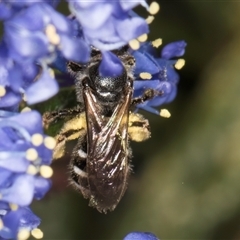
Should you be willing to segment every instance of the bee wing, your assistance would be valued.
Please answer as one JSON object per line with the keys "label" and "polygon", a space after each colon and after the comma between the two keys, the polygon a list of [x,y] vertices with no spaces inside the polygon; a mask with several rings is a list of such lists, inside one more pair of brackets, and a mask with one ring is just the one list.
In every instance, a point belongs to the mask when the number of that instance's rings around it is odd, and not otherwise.
{"label": "bee wing", "polygon": [[89,177],[89,184],[92,197],[92,203],[101,210],[107,209],[111,209],[113,210],[123,195],[126,189],[126,183],[129,172],[128,136],[128,125],[129,107],[131,102],[132,90],[128,91],[125,99],[116,106],[111,117],[107,120],[98,115],[99,110],[97,107],[95,96],[89,90],[84,91],[84,95],[86,106],[86,112],[88,132],[88,158],[87,165]]}

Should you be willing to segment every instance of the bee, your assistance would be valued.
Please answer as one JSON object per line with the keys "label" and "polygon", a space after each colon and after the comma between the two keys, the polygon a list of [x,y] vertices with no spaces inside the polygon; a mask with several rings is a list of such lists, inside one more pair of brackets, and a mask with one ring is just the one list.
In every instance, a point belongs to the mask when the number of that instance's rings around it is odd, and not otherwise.
{"label": "bee", "polygon": [[123,67],[123,71],[121,75],[112,77],[101,77],[98,70],[102,57],[101,52],[92,47],[91,60],[85,65],[73,62],[68,63],[68,70],[75,80],[76,96],[78,104],[75,108],[44,113],[43,119],[45,126],[59,118],[70,118],[63,126],[59,133],[55,138],[57,143],[53,155],[55,159],[62,157],[65,153],[65,146],[67,141],[77,139],[77,143],[73,150],[70,162],[70,182],[76,189],[82,193],[83,197],[89,199],[89,205],[95,208],[100,212],[113,211],[123,196],[126,190],[129,176],[131,172],[131,163],[132,153],[129,144],[129,140],[140,142],[149,138],[151,133],[148,120],[138,113],[130,112],[133,107],[152,98],[160,93],[152,89],[146,89],[142,97],[133,98],[133,85],[134,79],[133,72],[135,64],[135,59],[127,50],[127,46],[113,52],[121,60]]}

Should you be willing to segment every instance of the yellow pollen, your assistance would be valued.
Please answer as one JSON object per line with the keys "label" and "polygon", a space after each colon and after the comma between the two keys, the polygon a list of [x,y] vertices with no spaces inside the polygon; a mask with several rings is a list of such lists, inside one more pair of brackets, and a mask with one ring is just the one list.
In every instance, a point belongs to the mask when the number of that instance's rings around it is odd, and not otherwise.
{"label": "yellow pollen", "polygon": [[157,48],[161,45],[162,45],[162,39],[160,38],[158,39],[157,39],[153,41],[152,40],[152,45]]}
{"label": "yellow pollen", "polygon": [[140,77],[143,79],[147,79],[148,80],[152,78],[152,75],[150,73],[146,72],[142,72],[141,74],[140,72]]}
{"label": "yellow pollen", "polygon": [[179,70],[185,65],[185,60],[183,59],[178,59],[175,65],[175,68]]}
{"label": "yellow pollen", "polygon": [[0,218],[0,230],[3,229],[4,225],[2,220]]}
{"label": "yellow pollen", "polygon": [[148,16],[145,21],[148,23],[146,24],[151,24],[155,18],[154,16]]}
{"label": "yellow pollen", "polygon": [[20,231],[18,233],[17,239],[20,240],[25,240],[29,238],[30,234],[29,230],[25,229],[20,229]]}
{"label": "yellow pollen", "polygon": [[38,152],[33,148],[29,148],[26,152],[26,158],[27,160],[32,161],[36,160],[38,156]]}
{"label": "yellow pollen", "polygon": [[45,178],[49,178],[53,175],[53,171],[51,167],[46,165],[42,165],[40,168],[40,174],[43,175],[41,176]]}
{"label": "yellow pollen", "polygon": [[38,228],[36,228],[32,230],[31,233],[34,238],[39,239],[43,238],[43,232]]}
{"label": "yellow pollen", "polygon": [[34,146],[40,146],[43,142],[43,137],[40,133],[36,133],[32,135],[31,141]]}
{"label": "yellow pollen", "polygon": [[23,112],[27,112],[31,111],[31,108],[27,107],[25,107],[21,110],[22,114]]}
{"label": "yellow pollen", "polygon": [[2,97],[6,94],[6,90],[4,86],[0,86],[0,97]]}
{"label": "yellow pollen", "polygon": [[44,138],[44,144],[47,148],[51,150],[55,148],[56,144],[56,140],[52,137],[48,136]]}
{"label": "yellow pollen", "polygon": [[16,211],[18,209],[18,205],[13,203],[10,203],[9,205],[12,211]]}
{"label": "yellow pollen", "polygon": [[23,101],[27,102],[25,101],[27,101],[27,97],[25,93],[24,93],[22,97]]}
{"label": "yellow pollen", "polygon": [[160,116],[166,118],[170,118],[171,117],[171,113],[166,109],[161,109],[160,112]]}
{"label": "yellow pollen", "polygon": [[48,70],[51,77],[54,78],[55,78],[55,74],[52,68],[49,68]]}
{"label": "yellow pollen", "polygon": [[147,40],[148,36],[147,34],[144,34],[138,37],[138,41],[143,42],[145,42]]}
{"label": "yellow pollen", "polygon": [[36,175],[38,171],[36,167],[33,165],[29,165],[27,171],[26,172],[31,175]]}
{"label": "yellow pollen", "polygon": [[48,39],[50,42],[51,43],[55,45],[58,45],[60,42],[60,36],[57,34],[55,26],[51,24],[50,24],[46,27],[45,31],[46,35],[47,35]]}
{"label": "yellow pollen", "polygon": [[154,15],[159,12],[160,8],[160,5],[156,2],[152,2],[149,7],[149,13],[152,15]]}
{"label": "yellow pollen", "polygon": [[134,40],[129,41],[129,46],[134,50],[136,50],[140,48],[140,44],[138,40],[136,39],[132,39]]}

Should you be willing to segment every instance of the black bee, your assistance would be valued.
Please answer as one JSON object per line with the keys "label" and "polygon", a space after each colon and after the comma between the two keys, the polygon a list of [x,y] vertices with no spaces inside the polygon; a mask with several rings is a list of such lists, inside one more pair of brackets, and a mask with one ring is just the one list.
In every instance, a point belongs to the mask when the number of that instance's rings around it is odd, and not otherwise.
{"label": "black bee", "polygon": [[131,108],[160,94],[152,89],[147,89],[141,98],[133,98],[133,72],[135,64],[135,58],[129,54],[126,47],[119,50],[113,51],[120,59],[123,65],[123,71],[121,75],[114,77],[101,77],[98,70],[102,57],[101,52],[96,49],[92,48],[91,60],[88,64],[83,65],[73,62],[68,62],[68,69],[70,73],[75,79],[75,84],[77,101],[79,105],[72,109],[63,110],[45,113],[43,119],[45,126],[58,118],[72,117],[63,126],[60,132],[56,137],[57,144],[54,153],[54,158],[61,158],[64,154],[66,141],[77,139],[77,143],[73,151],[70,164],[70,181],[84,196],[90,200],[90,206],[95,207],[98,211],[106,213],[108,210],[113,211],[126,191],[128,178],[131,171],[131,166],[130,162],[132,154],[129,145],[129,139],[138,142],[146,140],[150,137],[150,133],[148,120],[144,119],[142,115],[131,112]]}

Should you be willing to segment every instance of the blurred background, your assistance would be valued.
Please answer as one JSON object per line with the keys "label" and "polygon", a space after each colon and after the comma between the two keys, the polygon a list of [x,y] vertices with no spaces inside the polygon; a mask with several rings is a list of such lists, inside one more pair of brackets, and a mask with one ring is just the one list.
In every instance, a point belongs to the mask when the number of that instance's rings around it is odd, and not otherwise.
{"label": "blurred background", "polygon": [[[163,45],[176,40],[184,40],[188,43],[185,56],[186,64],[180,72],[179,92],[176,99],[165,107],[173,114],[169,120],[144,112],[144,116],[149,119],[152,131],[152,139],[142,143],[132,143],[134,172],[131,176],[127,192],[116,209],[107,215],[101,214],[88,206],[88,202],[68,185],[68,168],[69,156],[64,159],[54,162],[53,188],[44,199],[33,204],[33,211],[42,218],[41,228],[45,235],[45,239],[121,239],[130,231],[147,231],[155,233],[160,239],[240,239],[240,113],[239,109],[240,97],[240,2],[234,1],[176,1],[166,0],[159,1],[161,9],[154,22],[150,25],[151,31],[148,39],[153,40],[159,37],[163,39]],[[67,7],[62,5],[63,10]]]}

